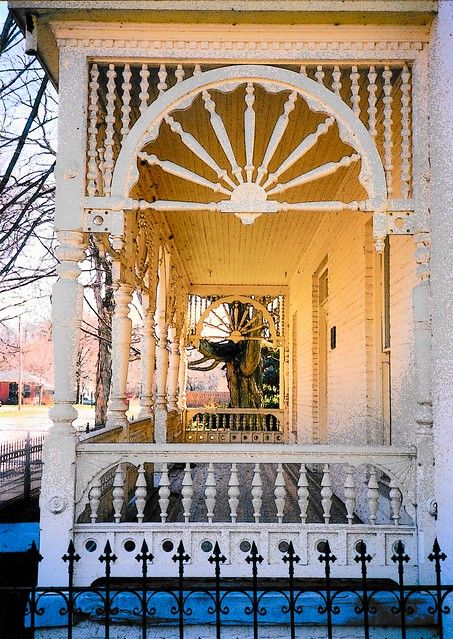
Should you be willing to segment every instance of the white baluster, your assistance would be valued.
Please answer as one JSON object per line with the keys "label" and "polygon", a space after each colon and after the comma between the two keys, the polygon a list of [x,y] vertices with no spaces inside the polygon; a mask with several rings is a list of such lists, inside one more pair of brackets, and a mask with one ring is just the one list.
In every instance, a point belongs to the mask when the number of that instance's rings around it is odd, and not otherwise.
{"label": "white baluster", "polygon": [[178,64],[175,71],[176,83],[178,83],[182,81],[184,79],[185,73],[183,66],[180,64]]}
{"label": "white baluster", "polygon": [[99,110],[98,96],[99,82],[98,84],[99,73],[97,64],[93,63],[90,72],[89,95],[89,116],[88,139],[88,148],[87,153],[88,157],[87,170],[87,192],[89,196],[95,196],[98,190],[97,185],[98,168],[97,163],[97,135],[98,131],[97,126],[98,108]]}
{"label": "white baluster", "polygon": [[393,478],[391,478],[390,483],[390,491],[389,493],[391,509],[391,515],[395,526],[399,525],[400,518],[400,514],[402,503],[402,496],[397,484]]}
{"label": "white baluster", "polygon": [[168,87],[166,80],[167,78],[167,72],[165,64],[161,64],[159,68],[158,76],[159,80],[159,82],[157,86],[159,93],[160,94],[166,91]]}
{"label": "white baluster", "polygon": [[329,464],[325,464],[323,468],[323,475],[321,483],[321,500],[323,511],[324,521],[327,525],[330,521],[330,514],[332,503],[333,490],[332,489],[332,481],[331,477]]}
{"label": "white baluster", "polygon": [[253,158],[254,154],[255,134],[255,112],[253,107],[255,100],[253,83],[248,82],[246,88],[245,100],[246,108],[244,115],[245,148],[246,152],[246,164],[245,168],[247,177],[247,182],[251,182],[254,169]]}
{"label": "white baluster", "polygon": [[360,75],[358,71],[357,66],[353,65],[351,71],[350,77],[351,83],[351,101],[352,109],[355,115],[359,118],[360,112],[360,107],[359,82]]}
{"label": "white baluster", "polygon": [[196,76],[202,73],[201,65],[197,64],[194,66],[193,75],[194,76]]}
{"label": "white baluster", "polygon": [[391,80],[392,76],[392,72],[388,66],[386,66],[383,73],[384,83],[384,96],[383,100],[384,106],[384,167],[386,175],[387,189],[389,197],[391,196],[393,190],[392,185],[392,175],[393,163],[392,152],[393,148],[392,131],[392,103],[393,99],[391,94],[392,90]]}
{"label": "white baluster", "polygon": [[106,125],[104,147],[104,194],[109,197],[114,164],[113,155],[114,138],[115,108],[115,83],[116,73],[114,64],[109,64],[109,68],[107,72],[107,76],[106,113],[105,119]]}
{"label": "white baluster", "polygon": [[319,84],[324,85],[325,71],[324,73],[323,68],[320,64],[319,66],[318,64],[317,69],[314,75],[316,80]]}
{"label": "white baluster", "polygon": [[89,494],[89,502],[91,514],[90,513],[91,522],[96,523],[98,515],[99,505],[100,507],[101,488],[100,479],[94,480],[94,482]]}
{"label": "white baluster", "polygon": [[130,69],[130,65],[126,63],[123,71],[122,96],[121,118],[122,126],[120,133],[121,133],[122,143],[130,131],[130,118],[131,108],[130,103],[132,86],[131,81],[132,73]]}
{"label": "white baluster", "polygon": [[332,73],[332,80],[333,78],[332,86],[332,90],[337,96],[341,98],[340,91],[342,86],[341,81],[341,73],[340,69],[338,65],[336,65]]}
{"label": "white baluster", "polygon": [[370,523],[375,526],[377,517],[379,496],[379,487],[376,474],[376,469],[372,466],[370,469],[370,474],[368,484],[368,502],[370,513]]}
{"label": "white baluster", "polygon": [[119,523],[121,520],[121,514],[124,503],[124,475],[123,471],[122,464],[119,464],[116,469],[114,477],[113,486],[113,499],[114,517],[115,523]]}
{"label": "white baluster", "polygon": [[140,86],[140,91],[139,95],[140,103],[139,110],[141,116],[145,112],[148,106],[149,96],[149,77],[150,73],[147,64],[142,64],[140,72],[140,79],[141,77]]}
{"label": "white baluster", "polygon": [[304,76],[307,76],[306,66],[305,65],[301,65],[299,69],[299,73]]}
{"label": "white baluster", "polygon": [[138,468],[138,473],[136,482],[135,487],[135,504],[137,512],[137,522],[142,524],[144,517],[144,509],[146,504],[147,492],[147,485],[144,466],[142,463]]}
{"label": "white baluster", "polygon": [[252,497],[252,503],[254,510],[254,518],[256,523],[260,522],[261,515],[262,499],[263,492],[262,487],[262,482],[260,472],[260,464],[255,464],[253,474],[251,495]]}
{"label": "white baluster", "polygon": [[410,72],[406,64],[404,65],[401,76],[402,83],[401,86],[401,195],[403,199],[408,199],[410,190],[410,178],[411,180],[410,169],[411,148],[410,139]]}
{"label": "white baluster", "polygon": [[376,82],[377,74],[373,65],[369,68],[368,79],[369,82],[368,87],[368,106],[367,110],[368,116],[368,129],[371,136],[375,138],[377,134],[376,123],[376,119],[377,109],[376,104],[377,100],[376,96],[377,88]]}
{"label": "white baluster", "polygon": [[191,509],[193,493],[193,481],[192,479],[190,463],[186,463],[185,468],[184,475],[182,483],[182,500],[184,521],[187,523],[190,521]]}
{"label": "white baluster", "polygon": [[356,490],[354,478],[354,468],[348,465],[345,478],[344,485],[345,499],[345,503],[347,514],[347,519],[349,524],[353,524],[354,513],[356,502]]}
{"label": "white baluster", "polygon": [[305,464],[301,464],[300,468],[300,472],[298,482],[298,504],[299,506],[301,523],[305,525],[307,514],[309,496],[308,481]]}
{"label": "white baluster", "polygon": [[277,508],[277,519],[278,523],[283,523],[284,512],[286,491],[285,486],[285,482],[283,470],[283,466],[280,462],[277,467],[277,472],[275,482],[275,487],[274,491],[276,510]]}
{"label": "white baluster", "polygon": [[230,477],[228,485],[228,499],[230,511],[231,522],[236,524],[237,518],[237,510],[239,503],[239,497],[240,493],[239,488],[239,482],[236,463],[232,463],[231,466]]}
{"label": "white baluster", "polygon": [[160,480],[159,491],[158,489],[159,501],[160,512],[161,522],[166,523],[168,510],[170,493],[170,482],[167,463],[164,463],[162,469]]}
{"label": "white baluster", "polygon": [[216,483],[214,469],[214,465],[211,461],[208,466],[208,470],[207,474],[205,492],[205,500],[207,511],[207,517],[208,523],[212,523],[213,519],[216,502]]}

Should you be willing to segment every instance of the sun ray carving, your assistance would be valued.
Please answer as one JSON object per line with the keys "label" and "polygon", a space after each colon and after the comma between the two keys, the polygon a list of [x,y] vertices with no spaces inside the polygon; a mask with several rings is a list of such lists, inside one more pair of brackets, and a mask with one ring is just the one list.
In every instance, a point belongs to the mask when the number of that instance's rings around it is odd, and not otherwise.
{"label": "sun ray carving", "polygon": [[[193,134],[188,132],[169,112],[162,116],[172,134],[178,136],[183,145],[200,160],[203,166],[208,167],[216,174],[218,181],[213,181],[202,175],[204,169],[192,170],[175,161],[160,158],[155,154],[149,154],[142,150],[138,155],[139,159],[166,172],[190,183],[202,186],[224,197],[218,202],[158,200],[151,202],[140,201],[140,205],[151,210],[188,211],[215,211],[234,214],[245,224],[251,224],[262,214],[290,210],[302,212],[307,211],[363,209],[365,203],[333,201],[301,202],[293,195],[290,202],[282,201],[277,197],[280,193],[290,191],[308,183],[328,176],[361,160],[361,156],[356,151],[307,170],[307,165],[297,173],[297,164],[336,123],[335,117],[328,115],[289,152],[270,173],[269,169],[277,153],[281,153],[283,141],[298,100],[305,100],[309,109],[309,101],[301,96],[297,91],[285,89],[288,93],[278,116],[272,127],[271,133],[261,158],[257,158],[257,134],[263,129],[258,126],[260,110],[257,106],[256,84],[262,86],[265,90],[269,88],[266,83],[255,80],[242,82],[236,90],[242,91],[244,107],[242,112],[244,161],[242,167],[237,159],[242,155],[233,145],[233,139],[230,135],[212,93],[205,89],[200,92],[203,106],[209,116],[209,125],[223,153],[226,166],[222,166],[222,161],[214,157]],[[284,181],[285,175],[292,167],[293,171],[291,178]]]}

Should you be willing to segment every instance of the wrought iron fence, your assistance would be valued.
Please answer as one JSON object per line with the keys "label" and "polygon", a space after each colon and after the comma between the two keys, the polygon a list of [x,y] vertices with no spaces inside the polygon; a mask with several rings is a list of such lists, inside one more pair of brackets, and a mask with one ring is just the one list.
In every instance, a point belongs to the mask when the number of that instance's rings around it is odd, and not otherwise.
{"label": "wrought iron fence", "polygon": [[[165,579],[152,577],[153,555],[144,539],[136,558],[138,578],[128,585],[111,574],[117,558],[108,540],[98,560],[104,567],[104,577],[92,586],[84,587],[74,585],[75,572],[81,559],[72,541],[62,559],[67,564],[68,580],[63,587],[1,587],[0,592],[4,608],[9,596],[21,597],[23,602],[26,634],[17,633],[10,636],[33,638],[38,627],[45,625],[43,621],[49,604],[60,618],[58,625],[64,627],[58,637],[75,638],[77,621],[90,618],[101,625],[104,638],[110,639],[113,627],[119,622],[125,623],[125,611],[129,625],[133,622],[141,639],[151,637],[153,626],[163,623],[161,606],[166,606],[169,617],[165,622],[173,627],[174,636],[184,639],[188,624],[198,621],[206,628],[204,637],[211,636],[221,639],[225,624],[231,624],[234,616],[236,625],[249,626],[254,639],[259,639],[264,624],[272,620],[287,629],[287,638],[296,639],[298,626],[309,623],[324,626],[326,639],[334,639],[337,625],[355,625],[360,637],[371,639],[373,628],[382,624],[392,628],[390,637],[405,639],[418,614],[418,624],[436,631],[438,639],[448,639],[444,620],[450,613],[450,598],[453,593],[453,585],[442,585],[441,566],[446,557],[436,539],[428,559],[434,565],[435,583],[431,585],[409,585],[405,583],[405,567],[410,560],[401,541],[395,544],[392,560],[396,568],[396,581],[377,582],[369,576],[369,565],[372,559],[364,542],[358,542],[355,560],[361,569],[361,578],[347,581],[335,579],[333,567],[336,559],[327,540],[319,550],[319,560],[324,566],[324,578],[316,582],[298,579],[295,574],[300,559],[291,541],[281,556],[288,570],[287,579],[259,579],[259,568],[263,559],[256,545],[252,543],[245,560],[250,567],[250,580],[222,579],[222,566],[227,560],[216,541],[208,560],[213,570],[212,578],[199,580],[185,578],[185,566],[191,560],[181,540],[171,559],[175,564],[175,578]],[[36,567],[42,558],[34,544],[29,552],[30,559]]]}
{"label": "wrought iron fence", "polygon": [[30,498],[32,489],[38,487],[41,479],[42,471],[42,451],[44,435],[39,435],[33,438],[28,432],[26,438],[22,440],[12,441],[7,441],[0,444],[0,501],[4,502],[12,499],[23,498],[28,502]]}

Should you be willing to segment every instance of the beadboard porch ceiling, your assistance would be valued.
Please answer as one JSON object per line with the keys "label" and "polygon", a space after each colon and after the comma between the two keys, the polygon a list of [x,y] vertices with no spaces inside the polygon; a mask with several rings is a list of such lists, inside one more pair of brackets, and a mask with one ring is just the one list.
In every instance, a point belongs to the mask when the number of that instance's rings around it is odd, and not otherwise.
{"label": "beadboard porch ceiling", "polygon": [[[166,212],[167,222],[191,284],[287,285],[309,245],[323,216],[335,213],[285,211],[261,215],[252,225],[244,225],[234,214],[204,211]],[[140,179],[132,193],[133,197],[150,201],[153,196],[161,200],[211,203],[225,199],[225,195],[168,173],[159,166],[138,160]],[[366,193],[358,180],[360,161],[338,168],[334,173],[269,198],[287,202],[339,201],[348,202],[366,199]],[[244,134],[245,83],[231,92],[209,91],[218,112],[223,121],[239,166],[245,167],[246,157]],[[168,124],[163,121],[156,140],[143,148],[147,154],[157,156],[160,160],[176,163],[215,183],[221,182],[214,171],[184,145]],[[289,91],[273,93],[256,86],[254,90],[256,123],[254,158],[255,168],[260,165],[278,118],[284,111]],[[222,169],[229,169],[227,157],[213,131],[202,97],[198,96],[189,109],[172,112],[172,117],[206,149]],[[312,113],[303,99],[297,98],[286,131],[269,165],[269,172],[275,171],[301,141],[314,132],[326,117],[325,113]],[[310,170],[354,153],[354,149],[340,140],[336,122],[280,179],[286,182]],[[341,214],[346,222],[349,212]]]}

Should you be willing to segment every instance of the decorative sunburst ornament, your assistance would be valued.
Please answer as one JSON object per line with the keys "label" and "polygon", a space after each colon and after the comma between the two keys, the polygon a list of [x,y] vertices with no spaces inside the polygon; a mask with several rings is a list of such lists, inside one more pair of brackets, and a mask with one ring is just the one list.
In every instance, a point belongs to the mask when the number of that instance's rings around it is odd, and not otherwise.
{"label": "decorative sunburst ornament", "polygon": [[[177,135],[185,146],[207,166],[215,172],[218,178],[216,182],[171,160],[162,160],[155,154],[149,154],[143,151],[138,154],[139,159],[166,172],[225,196],[220,202],[156,201],[151,208],[155,209],[179,211],[190,210],[206,210],[234,214],[245,224],[252,224],[260,215],[284,211],[357,210],[361,205],[356,201],[348,203],[335,201],[301,202],[280,201],[279,195],[308,183],[335,173],[338,169],[352,165],[360,160],[358,152],[345,155],[338,160],[325,163],[300,173],[285,182],[285,174],[307,154],[336,122],[334,117],[329,115],[309,134],[293,148],[273,171],[269,173],[269,168],[282,141],[297,100],[304,99],[295,91],[290,91],[283,106],[283,110],[277,119],[262,157],[258,161],[255,147],[256,139],[255,82],[245,82],[245,107],[241,129],[244,135],[245,164],[240,166],[224,121],[217,111],[216,103],[208,89],[201,92],[202,102],[209,115],[211,128],[224,153],[226,164],[222,167],[200,142],[169,114],[163,116],[163,120],[169,125],[172,134]],[[285,88],[261,81],[261,86],[269,93],[282,92]],[[235,86],[223,91],[236,89],[240,83]],[[153,137],[157,137],[158,126]]]}

